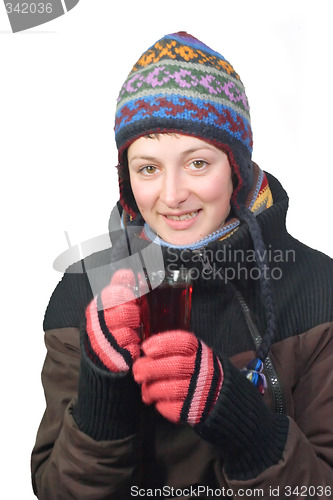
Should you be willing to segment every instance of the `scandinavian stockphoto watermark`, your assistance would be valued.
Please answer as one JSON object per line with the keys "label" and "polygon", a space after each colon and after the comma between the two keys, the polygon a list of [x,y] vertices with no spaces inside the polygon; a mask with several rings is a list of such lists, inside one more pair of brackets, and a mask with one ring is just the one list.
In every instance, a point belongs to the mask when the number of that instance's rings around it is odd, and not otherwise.
{"label": "scandinavian stockphoto watermark", "polygon": [[204,248],[199,251],[195,251],[190,253],[186,249],[178,252],[173,248],[167,248],[168,260],[168,269],[171,270],[181,263],[180,270],[184,267],[190,270],[190,276],[192,281],[198,280],[199,278],[207,280],[214,279],[219,279],[225,282],[236,280],[254,280],[267,279],[280,280],[283,276],[283,268],[286,263],[296,263],[296,252],[292,249],[274,249],[270,244],[265,250],[260,253],[252,249],[236,249],[227,244],[219,249],[214,249]]}
{"label": "scandinavian stockphoto watermark", "polygon": [[44,24],[64,14],[74,8],[79,2],[79,0],[30,0],[26,1],[4,0],[6,10],[13,33],[19,32],[25,30]]}

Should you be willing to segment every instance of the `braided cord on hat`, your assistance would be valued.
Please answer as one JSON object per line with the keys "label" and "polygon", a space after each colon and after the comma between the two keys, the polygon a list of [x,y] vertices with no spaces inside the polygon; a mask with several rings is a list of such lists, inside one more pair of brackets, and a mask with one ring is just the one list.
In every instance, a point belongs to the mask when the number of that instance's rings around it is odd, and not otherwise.
{"label": "braided cord on hat", "polygon": [[234,208],[238,216],[248,224],[249,230],[253,241],[256,258],[256,262],[260,271],[260,282],[265,309],[266,317],[266,323],[267,327],[260,346],[257,352],[257,357],[263,361],[267,356],[276,333],[277,324],[276,317],[275,305],[273,297],[273,293],[270,280],[270,269],[267,257],[267,250],[262,235],[261,229],[256,219],[251,211],[244,206]]}

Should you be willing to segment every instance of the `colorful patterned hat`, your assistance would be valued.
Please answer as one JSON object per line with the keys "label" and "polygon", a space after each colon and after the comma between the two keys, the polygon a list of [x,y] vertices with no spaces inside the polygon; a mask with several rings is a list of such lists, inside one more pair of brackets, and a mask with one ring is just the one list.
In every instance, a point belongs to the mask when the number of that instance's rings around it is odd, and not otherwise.
{"label": "colorful patterned hat", "polygon": [[253,170],[251,158],[252,150],[252,132],[250,122],[249,107],[244,87],[237,73],[228,61],[222,56],[192,36],[184,32],[180,32],[163,37],[144,53],[132,69],[120,91],[117,103],[115,123],[115,135],[119,156],[120,191],[121,201],[126,211],[134,216],[137,210],[129,182],[126,161],[124,154],[132,142],[142,136],[160,132],[179,133],[200,138],[224,150],[228,157],[238,181],[233,197],[233,202],[237,205],[243,202],[252,186]]}

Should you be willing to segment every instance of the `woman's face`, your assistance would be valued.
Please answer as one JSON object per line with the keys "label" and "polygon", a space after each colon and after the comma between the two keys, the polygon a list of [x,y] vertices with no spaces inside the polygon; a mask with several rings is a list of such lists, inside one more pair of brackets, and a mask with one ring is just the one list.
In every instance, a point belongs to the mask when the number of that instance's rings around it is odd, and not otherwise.
{"label": "woman's face", "polygon": [[160,134],[156,136],[139,138],[131,144],[128,150],[128,161],[131,187],[138,207],[144,219],[153,230],[166,242],[177,245],[188,245],[197,241],[217,230],[225,221],[230,211],[230,202],[233,190],[231,169],[227,155],[222,151],[202,140],[193,137],[177,134]]}

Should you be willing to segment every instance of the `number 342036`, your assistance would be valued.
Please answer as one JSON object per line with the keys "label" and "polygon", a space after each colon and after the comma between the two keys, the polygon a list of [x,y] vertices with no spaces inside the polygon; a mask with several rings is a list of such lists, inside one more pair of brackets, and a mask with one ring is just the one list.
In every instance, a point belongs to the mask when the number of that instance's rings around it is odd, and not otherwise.
{"label": "number 342036", "polygon": [[45,3],[41,2],[35,3],[28,3],[24,2],[22,3],[5,3],[6,9],[8,14],[14,13],[25,14],[41,14],[48,13],[46,14],[52,13],[52,3]]}

